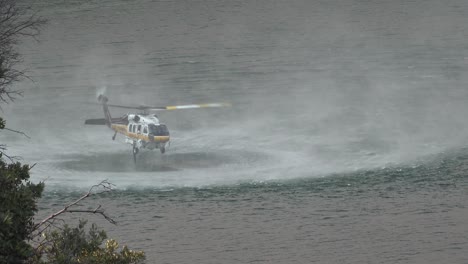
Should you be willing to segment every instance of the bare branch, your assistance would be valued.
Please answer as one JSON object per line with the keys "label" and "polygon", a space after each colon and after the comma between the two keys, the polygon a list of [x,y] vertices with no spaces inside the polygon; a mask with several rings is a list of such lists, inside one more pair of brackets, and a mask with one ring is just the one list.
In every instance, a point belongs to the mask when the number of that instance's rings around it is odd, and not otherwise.
{"label": "bare branch", "polygon": [[2,157],[6,157],[10,162],[14,162],[16,160],[20,160],[21,158],[17,156],[11,156],[7,154],[5,153],[7,152],[5,152],[7,148],[6,149],[6,145],[2,144],[0,144],[0,158]]}
{"label": "bare branch", "polygon": [[16,91],[11,89],[11,85],[15,82],[26,77],[25,72],[14,67],[22,61],[21,57],[16,48],[17,45],[22,37],[31,37],[36,40],[41,28],[46,22],[46,20],[41,18],[35,13],[30,14],[28,9],[18,8],[16,0],[0,0],[0,102],[7,103],[10,101],[14,101],[17,97],[22,95],[22,91]]}
{"label": "bare branch", "polygon": [[[100,205],[94,210],[72,210],[68,208],[76,205],[83,200],[93,195],[99,194],[101,193],[113,191],[112,187],[115,186],[106,180],[104,180],[98,184],[92,186],[87,193],[82,196],[73,202],[67,205],[62,209],[52,214],[41,221],[34,226],[33,230],[36,230],[45,224],[55,219],[60,215],[66,212],[73,213],[73,212],[101,214],[108,221],[113,224],[117,223],[111,218],[104,213],[104,210],[100,210]],[[95,188],[102,188],[102,191],[94,192]]]}
{"label": "bare branch", "polygon": [[7,128],[3,128],[6,130],[20,134],[21,134],[28,138],[29,139],[31,138],[26,134],[23,132]]}
{"label": "bare branch", "polygon": [[117,222],[108,216],[104,213],[104,210],[68,210],[65,212],[74,213],[86,213],[101,214],[106,220],[115,225],[117,225]]}

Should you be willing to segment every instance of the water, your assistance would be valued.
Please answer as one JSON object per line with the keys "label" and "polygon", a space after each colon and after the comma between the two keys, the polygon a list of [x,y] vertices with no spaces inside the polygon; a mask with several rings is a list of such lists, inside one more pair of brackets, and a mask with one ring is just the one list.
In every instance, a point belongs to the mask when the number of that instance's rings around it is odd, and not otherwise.
{"label": "water", "polygon": [[[133,248],[145,250],[150,263],[364,263],[467,263],[466,250],[468,245],[466,217],[468,142],[466,75],[468,52],[466,29],[468,6],[464,1],[333,1],[60,1],[48,0],[30,4],[50,21],[37,41],[24,41],[20,47],[33,82],[18,83],[25,97],[3,108],[9,127],[26,132],[32,139],[2,132],[1,140],[8,143],[11,155],[21,155],[26,162],[37,163],[32,172],[33,181],[46,180],[46,189],[38,219],[76,198],[94,184],[106,179],[115,184],[115,192],[91,199],[83,207],[102,205],[119,224],[115,226],[96,216],[88,216],[115,238]],[[115,142],[111,140],[112,132],[103,127],[84,127],[84,119],[101,117],[102,111],[94,102],[99,91],[105,91],[113,104],[164,105],[212,102],[232,102],[233,108],[212,111],[212,109],[163,113],[159,115],[171,131],[172,141],[167,153],[143,152],[134,166],[130,147],[118,136]],[[75,221],[81,216],[67,215],[66,220]],[[112,109],[114,117],[126,113]]]}

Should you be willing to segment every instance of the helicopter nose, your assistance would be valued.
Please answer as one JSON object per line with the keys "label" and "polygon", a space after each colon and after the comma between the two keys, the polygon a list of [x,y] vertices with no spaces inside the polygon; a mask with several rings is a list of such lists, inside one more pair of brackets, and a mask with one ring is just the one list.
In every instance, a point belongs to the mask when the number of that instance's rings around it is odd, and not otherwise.
{"label": "helicopter nose", "polygon": [[149,138],[151,142],[165,143],[169,141],[170,139],[170,137],[168,136],[156,136],[150,135]]}

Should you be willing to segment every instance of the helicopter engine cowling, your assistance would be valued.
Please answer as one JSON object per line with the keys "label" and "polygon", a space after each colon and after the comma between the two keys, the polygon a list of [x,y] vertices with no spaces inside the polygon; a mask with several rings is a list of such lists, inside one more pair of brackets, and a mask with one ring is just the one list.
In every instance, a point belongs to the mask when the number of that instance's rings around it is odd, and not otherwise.
{"label": "helicopter engine cowling", "polygon": [[129,114],[128,116],[128,120],[130,121],[132,120],[136,122],[138,122],[140,119],[141,118],[137,115],[133,114]]}

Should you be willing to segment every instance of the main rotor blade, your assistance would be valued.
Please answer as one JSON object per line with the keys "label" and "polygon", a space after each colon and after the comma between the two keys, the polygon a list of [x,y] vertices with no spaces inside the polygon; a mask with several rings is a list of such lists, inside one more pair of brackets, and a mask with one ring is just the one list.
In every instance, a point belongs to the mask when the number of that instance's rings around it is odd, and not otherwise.
{"label": "main rotor blade", "polygon": [[111,107],[128,109],[147,110],[159,111],[172,110],[189,109],[204,108],[225,107],[230,107],[231,105],[227,103],[210,103],[206,104],[194,104],[188,105],[166,106],[160,106],[162,107],[154,106],[127,106],[111,104],[107,104],[107,106]]}
{"label": "main rotor blade", "polygon": [[154,110],[158,111],[165,110],[176,110],[189,109],[206,108],[225,107],[230,107],[231,105],[227,103],[210,103],[206,104],[201,104],[181,105],[174,106],[156,107],[150,107],[146,109],[150,110]]}
{"label": "main rotor blade", "polygon": [[[146,106],[130,106],[120,105],[110,104],[106,104],[107,106],[117,108],[132,109],[143,110],[147,108]],[[97,105],[102,106],[102,103],[94,103],[86,102],[83,104],[93,105]]]}
{"label": "main rotor blade", "polygon": [[112,107],[118,108],[131,109],[144,110],[149,108],[145,106],[127,106],[119,105],[111,104],[107,104],[107,106]]}

